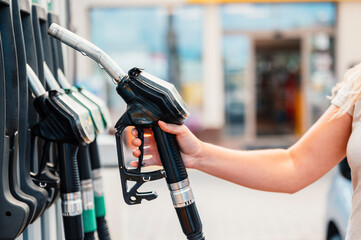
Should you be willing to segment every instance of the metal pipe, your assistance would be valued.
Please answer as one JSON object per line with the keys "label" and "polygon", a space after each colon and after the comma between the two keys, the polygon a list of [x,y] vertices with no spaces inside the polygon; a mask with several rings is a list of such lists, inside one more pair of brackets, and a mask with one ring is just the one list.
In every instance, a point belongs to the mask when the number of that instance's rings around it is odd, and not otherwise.
{"label": "metal pipe", "polygon": [[41,83],[39,79],[31,67],[27,64],[26,66],[27,70],[27,74],[30,88],[32,92],[35,96],[36,97],[38,97],[46,93],[46,91],[42,84]]}
{"label": "metal pipe", "polygon": [[106,71],[109,76],[114,79],[117,83],[121,82],[126,75],[122,69],[103,51],[97,47],[93,44],[72,32],[54,23],[48,28],[48,34],[64,43],[69,46],[80,52],[85,56],[87,56],[91,58],[98,63],[99,66]]}
{"label": "metal pipe", "polygon": [[44,60],[43,64],[44,68],[44,73],[46,82],[48,85],[50,90],[60,90],[61,88],[57,81],[56,80],[48,66]]}
{"label": "metal pipe", "polygon": [[60,68],[58,68],[57,71],[59,85],[64,89],[70,89],[72,86],[69,82]]}

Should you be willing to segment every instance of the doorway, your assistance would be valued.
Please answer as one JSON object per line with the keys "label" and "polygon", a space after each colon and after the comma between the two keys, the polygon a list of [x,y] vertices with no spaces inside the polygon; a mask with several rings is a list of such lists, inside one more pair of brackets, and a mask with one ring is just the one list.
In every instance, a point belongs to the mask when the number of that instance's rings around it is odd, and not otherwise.
{"label": "doorway", "polygon": [[301,107],[300,98],[300,89],[301,81],[300,76],[301,54],[301,39],[271,39],[266,40],[255,40],[255,53],[256,107],[256,130],[257,136],[278,135],[294,135],[299,127]]}

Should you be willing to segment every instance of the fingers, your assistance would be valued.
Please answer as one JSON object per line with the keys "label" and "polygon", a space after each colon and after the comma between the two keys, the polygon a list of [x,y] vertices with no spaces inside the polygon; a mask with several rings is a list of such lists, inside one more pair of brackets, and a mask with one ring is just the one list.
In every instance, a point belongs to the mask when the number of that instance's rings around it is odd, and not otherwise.
{"label": "fingers", "polygon": [[131,130],[131,134],[135,137],[139,136],[138,135],[138,132],[136,128],[134,128]]}
{"label": "fingers", "polygon": [[[136,138],[131,139],[131,143],[134,147],[138,147],[141,146],[142,142],[139,138],[135,137]],[[152,136],[144,136],[144,146],[151,145],[152,145],[154,140],[150,137]]]}
{"label": "fingers", "polygon": [[[135,147],[140,147],[142,143],[141,139],[138,138],[138,132],[136,128],[133,128],[131,132],[131,133],[134,137],[135,138],[131,139],[131,144]],[[149,129],[144,129],[144,135],[143,137],[144,141],[144,145],[150,145],[152,142],[152,138],[151,140],[152,135],[151,134],[151,130]]]}
{"label": "fingers", "polygon": [[134,157],[138,158],[139,157],[141,153],[139,149],[134,149],[133,152],[132,151]]}
{"label": "fingers", "polygon": [[[158,161],[152,157],[151,158],[148,154],[148,158],[144,158],[142,162],[142,166],[144,167],[149,166],[160,165]],[[132,161],[130,164],[131,167],[138,167],[138,161]]]}
{"label": "fingers", "polygon": [[188,128],[184,125],[179,125],[166,123],[162,121],[158,121],[158,124],[163,131],[173,134],[178,135],[183,135],[187,133],[188,132]]}
{"label": "fingers", "polygon": [[[183,125],[172,124],[166,123],[162,121],[158,121],[158,125],[160,126],[163,131],[173,134],[175,134],[177,135],[186,133],[188,130],[188,128]],[[138,137],[138,130],[135,128],[134,127],[131,131],[131,133],[134,137]],[[151,129],[144,129],[145,136],[153,133]]]}
{"label": "fingers", "polygon": [[[185,125],[179,125],[166,123],[162,121],[158,121],[158,124],[163,131],[173,134],[178,135],[182,135],[186,134],[189,130],[188,129]],[[138,132],[136,128],[133,128],[131,132],[131,133],[136,139],[138,136]],[[150,129],[144,129],[145,136],[152,134],[152,130]]]}
{"label": "fingers", "polygon": [[[143,155],[145,156],[149,155],[153,155],[151,154],[153,153],[151,148],[149,147],[144,147],[143,151]],[[138,158],[139,157],[141,152],[140,151],[139,149],[134,149],[133,152],[133,156]]]}
{"label": "fingers", "polygon": [[[142,164],[143,166],[160,165],[159,157],[157,153],[156,153],[154,157],[154,152],[152,151],[156,151],[156,144],[151,129],[144,129],[144,134],[143,139],[144,143],[143,152],[143,160]],[[139,158],[141,154],[141,151],[137,148],[142,145],[142,141],[138,136],[138,130],[134,127],[131,131],[132,136],[134,137],[131,141],[132,148],[134,148],[132,153],[134,157]],[[138,161],[132,161],[130,164],[131,167],[138,167]]]}
{"label": "fingers", "polygon": [[[134,127],[131,131],[131,133],[134,137],[138,137],[138,130]],[[147,129],[143,129],[145,135],[148,135],[152,133],[152,131],[153,130],[149,129],[145,128]]]}
{"label": "fingers", "polygon": [[142,142],[139,138],[134,138],[132,139],[131,140],[131,144],[135,146],[136,147],[137,147],[141,146]]}
{"label": "fingers", "polygon": [[138,162],[136,161],[134,161],[130,163],[130,166],[133,167],[137,168],[138,166]]}

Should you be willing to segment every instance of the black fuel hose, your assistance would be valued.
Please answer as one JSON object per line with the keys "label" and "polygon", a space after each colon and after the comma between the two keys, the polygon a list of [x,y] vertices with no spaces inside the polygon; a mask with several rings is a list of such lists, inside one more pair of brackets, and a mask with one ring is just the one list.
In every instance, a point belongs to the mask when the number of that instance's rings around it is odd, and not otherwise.
{"label": "black fuel hose", "polygon": [[83,221],[84,236],[86,240],[91,240],[95,239],[94,233],[97,229],[96,218],[94,203],[94,197],[93,188],[91,167],[89,151],[89,146],[85,145],[80,147],[77,155],[79,168],[79,173],[81,185],[82,198],[83,202],[83,211],[82,215]]}
{"label": "black fuel hose", "polygon": [[98,236],[100,240],[109,240],[111,239],[108,227],[107,221],[106,221],[105,217],[98,217],[96,218],[97,224],[97,230]]}
{"label": "black fuel hose", "polygon": [[109,231],[107,222],[105,217],[106,213],[105,201],[104,196],[103,185],[103,181],[101,175],[101,164],[99,155],[98,146],[96,140],[89,144],[90,155],[93,181],[94,194],[95,208],[96,212],[97,230],[98,236],[100,240],[109,240],[111,239]]}
{"label": "black fuel hose", "polygon": [[83,226],[82,217],[82,205],[79,174],[78,168],[77,159],[78,146],[72,144],[68,144],[58,143],[59,159],[60,183],[60,187],[62,203],[63,222],[64,226],[65,238],[68,240],[79,240],[84,238]]}

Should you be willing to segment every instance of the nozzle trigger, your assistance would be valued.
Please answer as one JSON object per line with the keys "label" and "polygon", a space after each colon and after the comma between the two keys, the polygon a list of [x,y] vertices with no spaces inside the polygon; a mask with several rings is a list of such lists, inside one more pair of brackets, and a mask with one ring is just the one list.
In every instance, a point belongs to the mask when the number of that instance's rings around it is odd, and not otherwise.
{"label": "nozzle trigger", "polygon": [[139,158],[138,159],[138,164],[137,171],[141,172],[141,167],[143,167],[144,148],[144,130],[140,128],[137,128],[136,126],[136,128],[138,132],[138,137],[141,141],[141,145],[139,146],[140,154]]}

